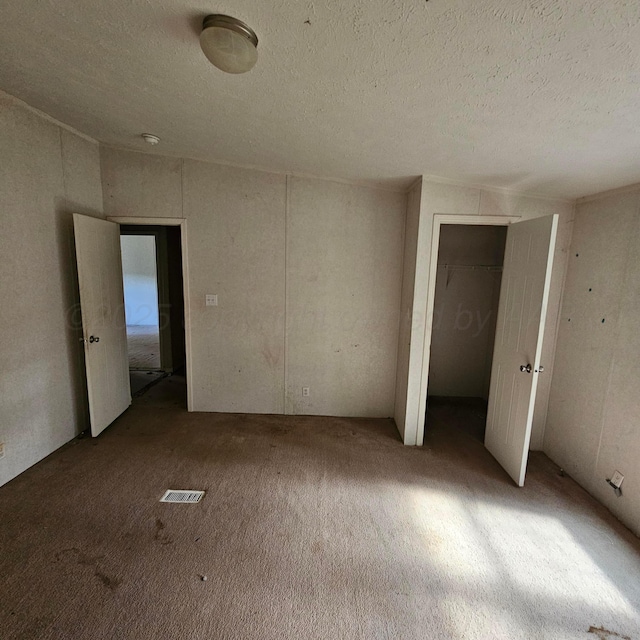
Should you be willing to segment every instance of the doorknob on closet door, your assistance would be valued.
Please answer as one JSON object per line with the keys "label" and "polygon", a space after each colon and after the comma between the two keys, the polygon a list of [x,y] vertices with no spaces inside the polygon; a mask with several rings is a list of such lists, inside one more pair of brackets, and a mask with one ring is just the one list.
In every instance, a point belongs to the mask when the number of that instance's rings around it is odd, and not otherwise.
{"label": "doorknob on closet door", "polygon": [[520,371],[523,372],[530,373],[532,372],[532,368],[531,364],[526,364],[528,365],[521,365],[520,367]]}
{"label": "doorknob on closet door", "polygon": [[89,341],[89,343],[95,343],[99,342],[100,338],[98,337],[90,336]]}

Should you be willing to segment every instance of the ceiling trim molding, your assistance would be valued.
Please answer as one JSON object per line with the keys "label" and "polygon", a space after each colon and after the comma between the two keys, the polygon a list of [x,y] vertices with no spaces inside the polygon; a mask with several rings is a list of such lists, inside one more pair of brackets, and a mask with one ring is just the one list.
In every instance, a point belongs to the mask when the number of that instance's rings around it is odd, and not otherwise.
{"label": "ceiling trim molding", "polygon": [[301,172],[272,170],[256,165],[235,163],[222,160],[215,160],[207,159],[191,156],[186,156],[162,152],[157,150],[151,151],[144,149],[133,148],[121,145],[99,142],[100,146],[116,150],[152,156],[186,160],[227,167],[261,172],[273,175],[288,176],[300,178],[325,181],[389,192],[406,194],[414,186],[415,181],[412,182],[409,188],[397,188],[386,186],[377,182],[373,179],[369,180],[353,180],[341,178],[333,176],[323,176]]}
{"label": "ceiling trim molding", "polygon": [[539,193],[532,191],[526,191],[514,189],[506,187],[500,187],[477,183],[469,182],[425,174],[422,176],[423,182],[428,182],[475,189],[507,195],[522,197],[528,197],[534,199],[569,204],[575,204],[576,199],[566,198]]}
{"label": "ceiling trim molding", "polygon": [[423,180],[423,176],[420,175],[410,184],[405,193],[409,193],[422,184]]}
{"label": "ceiling trim molding", "polygon": [[640,191],[640,183],[635,183],[630,185],[629,185],[592,194],[581,197],[576,200],[576,204],[581,204],[597,200],[611,196],[619,195],[636,191]]}
{"label": "ceiling trim molding", "polygon": [[188,160],[221,166],[256,171],[273,175],[289,176],[306,179],[319,180],[389,192],[407,194],[421,181],[475,189],[508,195],[569,204],[575,204],[576,200],[542,194],[451,179],[427,174],[417,177],[405,188],[396,188],[385,186],[373,180],[353,180],[330,176],[323,176],[302,172],[270,170],[260,166],[228,162],[223,160],[212,160],[189,156],[184,156],[156,151],[151,151],[107,143],[99,142],[100,146],[121,151],[159,157]]}
{"label": "ceiling trim molding", "polygon": [[0,99],[1,99],[14,104],[14,105],[32,113],[54,125],[71,133],[91,143],[98,145],[99,141],[69,125],[56,119],[45,112],[32,106],[26,102],[0,89]]}

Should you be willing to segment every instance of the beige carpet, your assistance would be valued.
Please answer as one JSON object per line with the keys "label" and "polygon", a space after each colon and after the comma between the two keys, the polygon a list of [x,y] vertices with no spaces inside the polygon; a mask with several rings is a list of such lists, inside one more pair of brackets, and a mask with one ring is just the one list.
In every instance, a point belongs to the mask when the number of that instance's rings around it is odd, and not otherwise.
{"label": "beige carpet", "polygon": [[[101,639],[182,640],[383,639],[423,640],[640,638],[640,542],[541,454],[533,454],[526,488],[518,490],[476,440],[460,428],[462,413],[439,406],[424,448],[403,448],[392,421],[186,413],[175,405],[182,393],[175,377],[161,381],[98,439],[77,440],[0,489],[0,637],[4,639]],[[208,490],[201,504],[193,506],[158,503],[166,488]],[[168,386],[170,399],[160,397],[162,386]]]}
{"label": "beige carpet", "polygon": [[127,325],[126,329],[127,333],[127,344],[129,359],[129,367],[133,370],[142,370],[157,369],[161,367],[159,335],[158,327],[154,326],[145,326]]}

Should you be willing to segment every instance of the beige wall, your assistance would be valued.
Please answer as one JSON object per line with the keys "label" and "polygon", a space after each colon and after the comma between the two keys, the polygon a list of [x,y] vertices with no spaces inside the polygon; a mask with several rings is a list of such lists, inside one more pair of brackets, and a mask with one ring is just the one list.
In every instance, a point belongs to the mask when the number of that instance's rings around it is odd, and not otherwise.
{"label": "beige wall", "polygon": [[[188,222],[188,250],[191,330],[193,409],[199,411],[263,413],[283,413],[284,375],[283,339],[284,331],[284,255],[286,183],[284,176],[232,168],[194,161],[184,161],[183,192],[184,215]],[[218,307],[205,307],[205,294],[218,294]],[[140,154],[129,154],[125,160],[128,166],[143,158]]]}
{"label": "beige wall", "polygon": [[[293,177],[202,162],[161,157],[104,147],[101,152],[106,214],[116,216],[186,217],[188,228],[188,251],[191,316],[193,409],[209,411],[358,416],[393,416],[404,220],[407,195],[324,180]],[[205,307],[205,294],[218,294],[218,307]],[[310,388],[310,396],[302,397],[302,387]]]}
{"label": "beige wall", "polygon": [[[396,421],[401,427],[405,444],[414,444],[421,441],[426,407],[427,372],[422,357],[425,352],[425,337],[427,298],[433,221],[435,214],[499,216],[516,216],[525,219],[558,213],[560,217],[542,359],[547,372],[552,371],[558,315],[573,220],[573,204],[568,202],[433,182],[423,178],[421,185],[419,220],[408,229],[405,243],[408,248],[416,246],[414,265],[411,251],[405,253],[404,276],[406,290],[413,284],[413,305],[411,309],[408,374],[398,378],[396,393],[396,407],[405,409],[401,413],[396,409]],[[540,378],[530,448],[540,450],[544,433],[551,373]],[[414,239],[408,233],[417,233]]]}
{"label": "beige wall", "polygon": [[[576,214],[559,330],[555,365],[544,444],[544,451],[640,536],[640,393],[638,356],[640,349],[640,187],[629,192],[608,194],[578,204]],[[616,469],[625,475],[622,497],[618,499],[605,481]]]}
{"label": "beige wall", "polygon": [[[287,219],[287,271],[286,343],[287,357],[286,412],[294,414],[389,417],[393,415],[398,336],[404,221],[406,195],[332,182],[291,177],[290,182]],[[310,395],[303,398],[302,387],[310,387]]]}
{"label": "beige wall", "polygon": [[102,217],[102,198],[98,145],[59,127],[12,98],[0,93],[0,214],[2,221],[0,244],[3,266],[0,272],[0,325],[3,331],[0,346],[0,441],[5,443],[5,457],[0,460],[0,486],[71,439],[87,426],[83,356],[77,315],[73,313],[78,301],[72,221],[72,212]]}

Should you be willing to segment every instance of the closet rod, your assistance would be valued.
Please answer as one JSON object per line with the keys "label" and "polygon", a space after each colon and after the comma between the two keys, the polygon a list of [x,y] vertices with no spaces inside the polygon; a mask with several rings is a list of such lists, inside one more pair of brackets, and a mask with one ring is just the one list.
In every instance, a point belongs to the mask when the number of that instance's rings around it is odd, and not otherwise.
{"label": "closet rod", "polygon": [[495,271],[502,271],[503,267],[494,265],[457,265],[443,264],[438,266],[438,268],[443,268],[447,270],[470,270],[474,271],[476,270]]}

